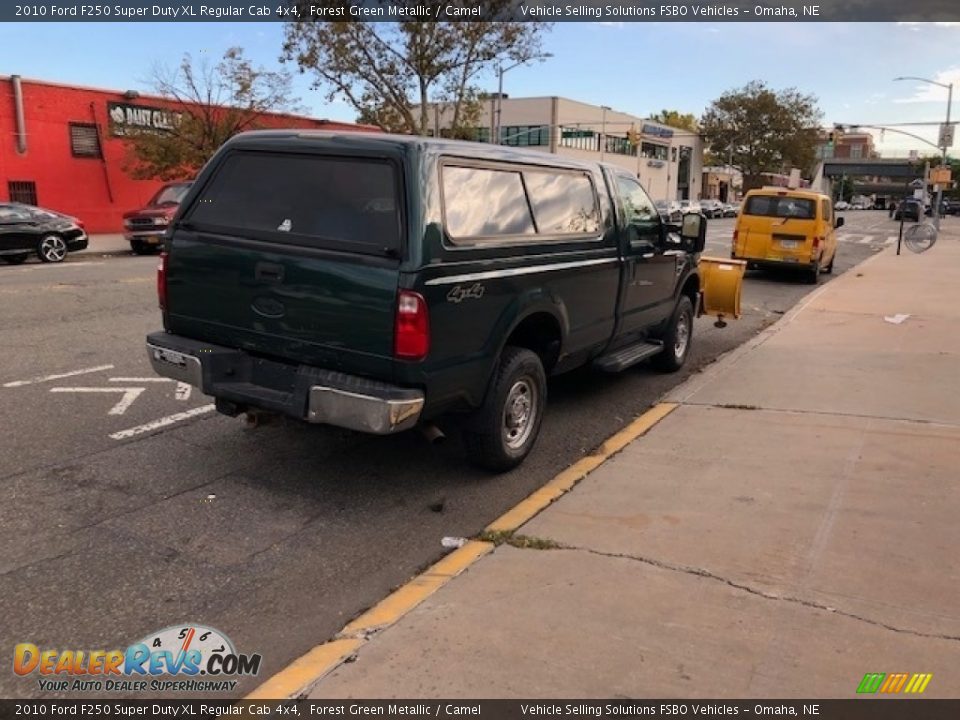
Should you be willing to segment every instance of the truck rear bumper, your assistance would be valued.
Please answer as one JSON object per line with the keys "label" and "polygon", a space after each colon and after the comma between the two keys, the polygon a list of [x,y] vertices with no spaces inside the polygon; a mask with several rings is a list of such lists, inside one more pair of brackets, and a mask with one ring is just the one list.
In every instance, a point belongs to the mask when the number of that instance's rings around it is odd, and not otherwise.
{"label": "truck rear bumper", "polygon": [[374,434],[389,434],[408,429],[416,425],[424,404],[424,393],[419,389],[403,388],[378,381],[304,365],[292,365],[249,355],[244,351],[185,338],[164,332],[147,335],[146,344],[149,359],[156,373],[191,385],[216,398],[218,410],[234,414],[253,408],[276,412],[313,423],[326,424]]}

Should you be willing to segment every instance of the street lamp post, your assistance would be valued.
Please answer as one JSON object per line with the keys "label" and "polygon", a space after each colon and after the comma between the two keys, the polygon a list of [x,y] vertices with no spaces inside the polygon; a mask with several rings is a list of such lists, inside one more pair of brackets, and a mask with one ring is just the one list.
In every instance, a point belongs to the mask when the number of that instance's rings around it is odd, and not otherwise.
{"label": "street lamp post", "polygon": [[498,63],[498,87],[495,124],[495,144],[501,144],[501,123],[503,90],[503,75],[510,70],[525,64],[534,60],[543,60],[553,57],[552,53],[543,53],[526,59],[504,68],[502,63]]}
{"label": "street lamp post", "polygon": [[[894,78],[895,81],[901,81],[910,80],[923,82],[944,88],[948,90],[948,96],[946,116],[946,122],[944,126],[943,141],[940,147],[942,154],[941,158],[942,162],[942,167],[946,167],[948,146],[946,140],[950,135],[949,131],[951,119],[952,97],[953,84],[942,83],[928,79],[912,76],[902,76]],[[938,184],[938,189],[936,199],[936,204],[933,213],[934,223],[938,230],[940,225],[940,213],[943,191],[942,184]]]}

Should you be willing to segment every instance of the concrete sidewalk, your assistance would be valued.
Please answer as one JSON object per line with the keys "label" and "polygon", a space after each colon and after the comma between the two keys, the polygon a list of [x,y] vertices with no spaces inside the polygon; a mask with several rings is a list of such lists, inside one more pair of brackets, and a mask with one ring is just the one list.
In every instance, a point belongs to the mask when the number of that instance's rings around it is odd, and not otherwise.
{"label": "concrete sidewalk", "polygon": [[[960,484],[960,234],[948,224],[937,245],[923,256],[889,249],[815,292],[776,325],[684,385],[666,399],[679,405],[645,435],[633,442],[519,530],[538,550],[505,542],[393,624],[363,643],[352,662],[341,665],[312,687],[313,698],[668,697],[852,697],[865,672],[934,673],[924,697],[960,696]],[[899,325],[884,320],[908,313]]]}
{"label": "concrete sidewalk", "polygon": [[118,255],[132,255],[130,245],[121,233],[114,233],[112,234],[91,234],[89,237],[89,243],[87,248],[77,254]]}

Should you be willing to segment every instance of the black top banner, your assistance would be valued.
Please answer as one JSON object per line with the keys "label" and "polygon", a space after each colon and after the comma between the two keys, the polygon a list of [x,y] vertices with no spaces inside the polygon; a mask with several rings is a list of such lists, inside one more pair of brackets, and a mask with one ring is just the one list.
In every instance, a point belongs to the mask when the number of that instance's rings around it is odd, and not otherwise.
{"label": "black top banner", "polygon": [[352,20],[370,22],[421,21],[506,21],[593,22],[893,22],[960,21],[960,1],[949,0],[840,0],[761,2],[740,1],[666,2],[650,0],[499,0],[262,0],[258,3],[247,0],[126,0],[122,2],[99,2],[87,0],[42,0],[21,3],[4,0],[0,5],[0,22],[235,22]]}
{"label": "black top banner", "polygon": [[0,718],[103,717],[139,718],[223,718],[244,717],[349,718],[372,717],[423,718],[485,718],[489,720],[508,720],[528,718],[618,718],[653,717],[661,718],[722,717],[730,718],[801,717],[816,720],[954,720],[960,716],[960,700],[888,699],[859,698],[847,700],[610,700],[594,699],[572,700],[447,700],[428,699],[400,700],[319,700],[231,701],[211,700],[38,700],[28,701],[0,700]]}

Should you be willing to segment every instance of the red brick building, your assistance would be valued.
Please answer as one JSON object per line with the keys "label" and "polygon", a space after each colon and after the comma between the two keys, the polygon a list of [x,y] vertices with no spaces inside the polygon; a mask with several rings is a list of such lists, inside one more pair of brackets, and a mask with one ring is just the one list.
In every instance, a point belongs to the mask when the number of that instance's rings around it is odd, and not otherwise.
{"label": "red brick building", "polygon": [[[123,135],[126,128],[153,128],[160,131],[175,120],[177,105],[162,98],[127,92],[71,86],[10,76],[0,76],[0,201],[11,200],[37,205],[78,217],[85,223],[88,232],[121,232],[123,212],[143,206],[163,183],[155,180],[134,180],[124,169],[128,151]],[[371,127],[284,114],[268,114],[258,119],[258,126],[266,128],[294,128],[379,131]]]}

